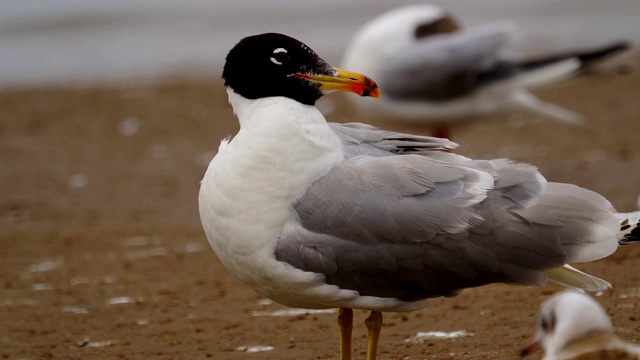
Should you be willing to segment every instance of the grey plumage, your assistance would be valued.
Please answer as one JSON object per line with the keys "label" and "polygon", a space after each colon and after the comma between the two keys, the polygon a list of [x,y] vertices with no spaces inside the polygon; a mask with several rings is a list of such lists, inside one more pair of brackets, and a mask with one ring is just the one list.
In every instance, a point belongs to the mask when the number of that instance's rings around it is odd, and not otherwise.
{"label": "grey plumage", "polygon": [[[453,154],[421,150],[448,146],[438,140],[377,131],[364,126],[363,132],[348,133],[361,125],[345,126],[331,124],[343,140],[348,137],[359,151],[351,151],[348,158],[311,186],[294,208],[305,231],[281,236],[275,251],[276,258],[297,268],[323,274],[329,284],[358,291],[362,295],[398,298],[407,302],[437,296],[453,296],[461,289],[496,282],[532,285],[544,283],[547,279],[545,271],[569,262],[591,261],[614,252],[615,242],[590,246],[584,246],[601,238],[600,230],[619,223],[609,202],[598,194],[569,184],[547,183],[535,167],[506,160],[476,161]],[[402,145],[379,139],[402,138],[412,144],[413,154],[392,156]],[[489,191],[482,184],[492,187]]]}
{"label": "grey plumage", "polygon": [[405,101],[413,101],[426,100],[436,102],[445,102],[470,94],[483,87],[506,81],[518,82],[530,77],[533,73],[546,71],[565,61],[576,61],[577,67],[573,70],[576,72],[614,54],[627,50],[629,46],[624,40],[590,51],[576,52],[520,61],[505,59],[503,48],[509,43],[508,28],[501,25],[486,25],[470,31],[461,30],[453,32],[438,34],[427,41],[416,41],[410,45],[397,50],[398,54],[390,54],[386,60],[385,71],[380,74],[379,81],[384,84],[385,95]]}
{"label": "grey plumage", "polygon": [[362,155],[387,156],[393,154],[402,154],[423,152],[431,150],[448,150],[456,148],[457,144],[447,139],[401,133],[381,130],[373,126],[361,123],[348,123],[344,124],[336,123],[328,123],[331,128],[341,140],[343,144],[346,158]]}
{"label": "grey plumage", "polygon": [[386,61],[385,71],[380,74],[379,81],[384,84],[385,95],[394,98],[409,100],[447,101],[469,94],[490,81],[481,75],[490,71],[495,67],[500,55],[500,49],[506,45],[508,37],[504,27],[492,25],[480,28],[473,32],[458,32],[441,34],[426,41],[418,41],[398,50],[398,54],[391,54]]}

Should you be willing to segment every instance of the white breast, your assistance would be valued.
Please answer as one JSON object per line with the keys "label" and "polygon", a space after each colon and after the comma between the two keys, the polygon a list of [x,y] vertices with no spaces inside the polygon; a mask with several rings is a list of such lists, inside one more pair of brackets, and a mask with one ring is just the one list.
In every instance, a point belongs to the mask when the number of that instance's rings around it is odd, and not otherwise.
{"label": "white breast", "polygon": [[230,101],[241,123],[241,130],[233,140],[223,147],[211,162],[202,182],[199,198],[201,220],[209,242],[222,262],[234,275],[257,291],[280,302],[288,303],[283,294],[277,294],[280,287],[304,288],[321,280],[321,276],[296,270],[275,260],[273,252],[278,237],[285,227],[295,226],[296,219],[291,216],[293,203],[302,196],[310,185],[343,159],[340,141],[328,126],[323,116],[315,107],[307,106],[286,98],[270,98],[247,100],[229,90]]}

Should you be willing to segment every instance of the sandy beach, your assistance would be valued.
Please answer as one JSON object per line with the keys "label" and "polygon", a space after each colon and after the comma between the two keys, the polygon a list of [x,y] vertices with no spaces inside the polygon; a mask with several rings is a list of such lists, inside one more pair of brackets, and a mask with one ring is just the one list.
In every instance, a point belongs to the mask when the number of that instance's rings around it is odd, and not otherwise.
{"label": "sandy beach", "polygon": [[[222,266],[206,241],[198,215],[197,196],[200,180],[221,139],[236,132],[238,128],[221,83],[167,79],[156,84],[75,88],[37,88],[0,91],[0,352],[0,359],[141,359],[336,359],[338,355],[338,332],[334,313],[301,314],[275,317],[267,314],[285,307],[264,300],[230,275]],[[523,113],[489,116],[453,129],[454,140],[461,144],[458,153],[475,158],[507,157],[537,165],[548,180],[574,183],[601,193],[620,211],[637,211],[640,191],[640,152],[637,147],[640,130],[640,72],[601,71],[535,91],[542,98],[585,114],[584,126],[568,126]],[[539,304],[558,287],[527,288],[505,285],[494,285],[465,291],[453,299],[435,299],[422,311],[386,315],[382,333],[379,359],[514,359],[533,334]],[[609,258],[575,267],[612,282],[613,288],[596,297],[610,313],[620,338],[638,343],[640,339],[640,244],[623,248]],[[356,310],[354,358],[364,358],[366,348],[365,312]],[[404,341],[422,331],[456,331],[460,329],[474,335],[450,339],[429,339],[419,343]],[[392,130],[427,133],[429,128],[390,122],[374,124]],[[337,110],[329,119],[336,121],[362,121],[346,110]],[[272,346],[272,350],[252,353],[250,346]]]}

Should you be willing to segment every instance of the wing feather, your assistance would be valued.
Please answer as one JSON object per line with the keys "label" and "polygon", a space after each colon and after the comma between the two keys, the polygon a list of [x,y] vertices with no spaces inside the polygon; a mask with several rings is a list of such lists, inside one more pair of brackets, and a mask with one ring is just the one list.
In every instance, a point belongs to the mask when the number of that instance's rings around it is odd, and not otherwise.
{"label": "wing feather", "polygon": [[397,298],[404,301],[412,301],[439,296],[453,296],[462,289],[497,282],[528,285],[543,284],[547,281],[547,272],[571,261],[584,261],[608,255],[616,249],[619,223],[609,202],[597,194],[573,185],[548,183],[533,166],[504,160],[476,161],[437,152],[422,152],[418,154],[374,157],[361,155],[352,157],[335,166],[329,173],[313,184],[293,208],[300,228],[282,235],[275,248],[276,259],[303,270],[323,274],[327,283],[357,291],[362,295]]}
{"label": "wing feather", "polygon": [[478,85],[478,75],[487,71],[497,64],[501,55],[501,51],[508,42],[508,30],[505,26],[489,25],[458,32],[431,37],[410,44],[387,56],[384,62],[385,66],[382,76],[379,80],[384,86],[385,95],[395,98],[438,101],[444,101],[471,93]]}

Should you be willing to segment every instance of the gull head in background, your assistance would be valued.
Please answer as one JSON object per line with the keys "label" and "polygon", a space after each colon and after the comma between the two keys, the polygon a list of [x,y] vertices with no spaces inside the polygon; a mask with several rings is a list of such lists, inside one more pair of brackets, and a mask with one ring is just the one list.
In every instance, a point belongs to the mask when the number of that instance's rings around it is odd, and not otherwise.
{"label": "gull head in background", "polygon": [[622,360],[640,358],[640,347],[625,343],[615,335],[614,328],[612,323],[604,308],[593,298],[585,294],[572,291],[566,291],[554,295],[549,298],[541,305],[538,326],[533,342],[520,352],[523,357],[527,356],[539,349],[544,351],[544,360],[599,359],[603,360],[616,359]]}

